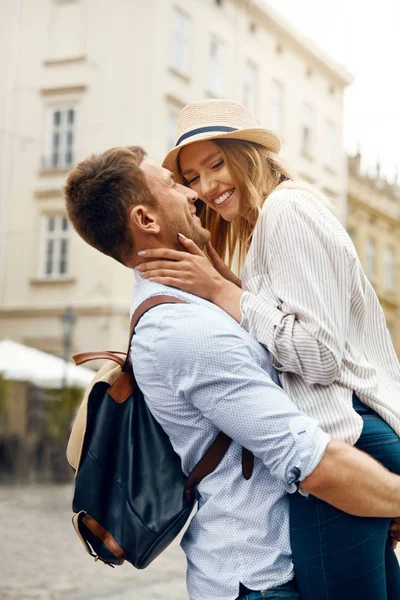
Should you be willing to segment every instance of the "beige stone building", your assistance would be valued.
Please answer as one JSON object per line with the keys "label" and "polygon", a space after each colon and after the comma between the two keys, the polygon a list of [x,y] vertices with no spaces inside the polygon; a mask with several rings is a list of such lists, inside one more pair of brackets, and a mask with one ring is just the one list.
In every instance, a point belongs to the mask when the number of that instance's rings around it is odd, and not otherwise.
{"label": "beige stone building", "polygon": [[208,97],[224,97],[243,102],[255,113],[261,125],[275,129],[283,138],[283,155],[297,172],[330,195],[338,213],[344,219],[347,187],[347,172],[343,150],[343,90],[351,81],[350,75],[259,0],[83,0],[1,0],[0,13],[0,335],[53,353],[62,351],[61,314],[70,305],[76,318],[71,351],[108,348],[120,349],[125,347],[133,278],[131,272],[87,246],[72,231],[65,217],[62,188],[67,173],[77,160],[115,145],[142,144],[154,159],[160,160],[174,142],[174,131],[178,112],[185,103]]}
{"label": "beige stone building", "polygon": [[359,153],[349,159],[348,198],[348,207],[347,230],[354,243],[367,276],[373,285],[385,313],[387,325],[392,337],[397,354],[400,358],[400,187],[396,184],[389,184],[381,177],[378,166],[376,175],[372,177],[361,173],[361,157]]}

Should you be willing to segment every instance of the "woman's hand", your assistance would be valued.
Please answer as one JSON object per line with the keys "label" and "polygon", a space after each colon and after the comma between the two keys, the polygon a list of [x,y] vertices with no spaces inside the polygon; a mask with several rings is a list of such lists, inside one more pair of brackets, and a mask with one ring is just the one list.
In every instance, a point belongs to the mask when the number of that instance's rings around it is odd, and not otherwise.
{"label": "woman's hand", "polygon": [[[142,263],[136,267],[141,274],[143,278],[181,289],[213,302],[222,289],[228,282],[218,270],[222,268],[220,262],[217,269],[213,266],[206,256],[193,241],[180,235],[180,241],[187,251],[179,251],[162,248],[142,251],[139,255],[152,260]],[[227,272],[231,272],[220,259]],[[215,250],[211,250],[216,254]]]}
{"label": "woman's hand", "polygon": [[[241,288],[241,280],[229,269],[216,251],[211,244],[211,242],[208,242],[205,248],[208,256],[216,270],[227,280],[232,282],[240,288]],[[182,244],[184,241],[182,239]]]}

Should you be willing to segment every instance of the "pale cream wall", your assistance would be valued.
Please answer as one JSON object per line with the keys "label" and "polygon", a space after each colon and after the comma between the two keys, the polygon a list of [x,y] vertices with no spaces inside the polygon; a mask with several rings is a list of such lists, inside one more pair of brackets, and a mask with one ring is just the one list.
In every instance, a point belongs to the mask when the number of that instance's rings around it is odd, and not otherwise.
{"label": "pale cream wall", "polygon": [[[369,179],[358,172],[350,172],[349,179],[348,213],[347,228],[351,234],[362,264],[366,269],[366,250],[369,239],[373,239],[376,247],[374,276],[369,276],[385,313],[387,323],[391,326],[393,343],[397,353],[400,357],[400,188],[388,187],[383,180]],[[394,250],[393,281],[393,289],[387,289],[385,278],[385,250],[389,246]]]}
{"label": "pale cream wall", "polygon": [[[277,78],[285,87],[285,124],[283,154],[295,170],[314,179],[316,185],[333,191],[341,213],[345,194],[345,178],[340,141],[338,147],[338,170],[334,173],[327,172],[320,159],[322,139],[321,124],[328,115],[337,124],[340,138],[343,118],[342,91],[346,79],[339,68],[336,73],[320,54],[274,26],[274,22],[242,0],[225,0],[223,8],[216,7],[213,0],[150,0],[143,2],[96,0],[74,0],[67,2],[38,0],[23,3],[16,41],[18,52],[12,100],[13,114],[12,128],[19,136],[7,144],[8,166],[6,175],[8,212],[4,274],[0,282],[0,337],[8,337],[58,351],[61,347],[60,314],[71,304],[78,318],[74,333],[74,351],[125,348],[127,319],[133,284],[132,274],[125,268],[89,247],[75,233],[71,235],[69,279],[63,282],[40,282],[38,267],[41,243],[40,220],[43,214],[57,214],[63,211],[62,188],[67,172],[42,170],[42,158],[45,150],[48,107],[73,102],[77,109],[76,160],[115,145],[142,144],[156,160],[162,160],[167,148],[168,110],[207,96],[210,35],[216,34],[226,43],[225,96],[243,102],[243,81],[245,60],[250,59],[259,68],[257,114],[261,125],[267,126],[270,118],[270,93],[272,79]],[[192,25],[189,75],[185,78],[169,69],[172,31],[173,7],[179,7],[190,16]],[[312,101],[318,118],[314,161],[303,158],[300,151],[301,105],[306,100]],[[13,18],[9,3],[4,18],[8,23]],[[249,32],[250,21],[256,22],[256,33]],[[0,57],[0,73],[4,72],[6,61]],[[335,95],[329,96],[329,85],[335,85]],[[282,45],[283,54],[275,53],[278,42]],[[308,67],[314,72],[310,78],[305,75]],[[6,114],[0,100],[1,117]]]}

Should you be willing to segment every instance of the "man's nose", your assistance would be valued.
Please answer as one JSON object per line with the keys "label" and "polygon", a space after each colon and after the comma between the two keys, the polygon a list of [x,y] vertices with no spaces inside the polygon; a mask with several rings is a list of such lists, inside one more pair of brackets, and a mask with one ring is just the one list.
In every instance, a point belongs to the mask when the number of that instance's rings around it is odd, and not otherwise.
{"label": "man's nose", "polygon": [[186,197],[188,201],[192,204],[193,204],[197,201],[199,197],[197,192],[190,188],[186,188]]}

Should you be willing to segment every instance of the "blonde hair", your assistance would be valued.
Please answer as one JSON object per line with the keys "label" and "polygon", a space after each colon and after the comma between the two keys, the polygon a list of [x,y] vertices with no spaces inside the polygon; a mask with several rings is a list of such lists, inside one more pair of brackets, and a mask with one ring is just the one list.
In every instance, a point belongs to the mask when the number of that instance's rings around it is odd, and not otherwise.
{"label": "blonde hair", "polygon": [[[262,206],[270,194],[279,187],[279,189],[302,189],[318,197],[322,202],[330,207],[329,201],[323,194],[295,176],[278,156],[257,143],[233,139],[217,139],[211,140],[219,147],[239,193],[239,215],[231,222],[227,222],[213,209],[204,203],[200,216],[203,224],[211,233],[210,241],[221,258],[231,267],[235,253],[238,250],[238,263],[239,269],[243,264],[249,249],[254,228],[260,214]],[[178,158],[178,177],[184,185],[189,185],[181,173]]]}

